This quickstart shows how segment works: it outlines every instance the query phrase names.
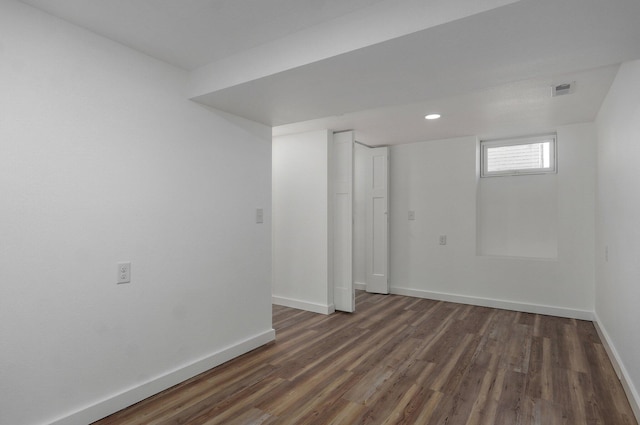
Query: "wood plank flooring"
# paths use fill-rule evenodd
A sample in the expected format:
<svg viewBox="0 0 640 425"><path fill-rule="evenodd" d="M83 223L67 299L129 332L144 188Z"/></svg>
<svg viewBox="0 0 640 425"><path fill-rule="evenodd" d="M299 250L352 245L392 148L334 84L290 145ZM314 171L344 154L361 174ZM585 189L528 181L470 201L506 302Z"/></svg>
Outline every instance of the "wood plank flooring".
<svg viewBox="0 0 640 425"><path fill-rule="evenodd" d="M175 424L381 424L526 425L585 424L638 425L605 351L591 322L391 295L373 295L358 291L356 314L338 313L328 316L277 306L273 307L273 323L277 333L276 341L220 366L96 423L100 425Z"/></svg>

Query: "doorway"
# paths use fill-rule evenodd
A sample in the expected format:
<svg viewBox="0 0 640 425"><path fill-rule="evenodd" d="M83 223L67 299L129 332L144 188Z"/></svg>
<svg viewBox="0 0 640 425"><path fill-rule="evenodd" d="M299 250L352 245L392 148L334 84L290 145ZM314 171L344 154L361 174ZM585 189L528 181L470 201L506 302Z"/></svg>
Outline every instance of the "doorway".
<svg viewBox="0 0 640 425"><path fill-rule="evenodd" d="M389 294L389 284L388 275L389 267L388 253L389 239L389 147L372 147L355 141L354 152L354 246L353 265L354 287L372 293Z"/></svg>
<svg viewBox="0 0 640 425"><path fill-rule="evenodd" d="M331 148L331 194L331 230L331 267L333 279L333 298L336 311L355 312L355 289L363 289L371 293L389 294L388 276L389 206L389 147L371 147L356 141L353 131L334 133Z"/></svg>

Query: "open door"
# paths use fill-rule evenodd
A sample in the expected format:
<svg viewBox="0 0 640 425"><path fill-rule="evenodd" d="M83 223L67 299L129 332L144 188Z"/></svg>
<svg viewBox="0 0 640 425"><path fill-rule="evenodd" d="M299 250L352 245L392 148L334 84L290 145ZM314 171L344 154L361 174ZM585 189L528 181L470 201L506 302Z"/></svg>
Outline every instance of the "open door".
<svg viewBox="0 0 640 425"><path fill-rule="evenodd" d="M365 256L366 278L366 292L389 294L388 273L388 249L389 219L388 215L389 207L388 191L389 173L389 147L384 147L367 149L367 156L366 179L368 188L366 195L366 232L365 236L366 250Z"/></svg>
<svg viewBox="0 0 640 425"><path fill-rule="evenodd" d="M331 151L331 178L332 212L331 255L333 286L333 297L336 311L355 312L355 289L353 283L353 197L354 149L354 136L352 131L335 133Z"/></svg>

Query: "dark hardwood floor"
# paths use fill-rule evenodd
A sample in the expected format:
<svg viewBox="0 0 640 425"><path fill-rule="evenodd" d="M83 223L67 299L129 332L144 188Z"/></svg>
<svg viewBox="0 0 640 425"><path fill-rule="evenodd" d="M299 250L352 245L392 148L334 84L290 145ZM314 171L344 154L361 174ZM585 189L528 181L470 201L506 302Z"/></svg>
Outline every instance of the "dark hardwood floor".
<svg viewBox="0 0 640 425"><path fill-rule="evenodd" d="M273 307L273 323L277 333L276 341L220 366L96 423L100 425L121 424L377 424L530 425L637 424L619 381L591 322L391 295L373 295L358 291L356 314L338 313L328 316L277 306Z"/></svg>

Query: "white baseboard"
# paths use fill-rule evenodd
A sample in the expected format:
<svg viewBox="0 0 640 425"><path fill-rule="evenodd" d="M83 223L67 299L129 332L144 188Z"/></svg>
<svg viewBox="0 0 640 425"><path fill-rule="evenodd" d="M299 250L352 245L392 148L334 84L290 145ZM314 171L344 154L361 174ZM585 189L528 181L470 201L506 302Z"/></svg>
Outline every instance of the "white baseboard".
<svg viewBox="0 0 640 425"><path fill-rule="evenodd" d="M631 379L608 333L596 313L594 313L594 324L598 334L610 359L613 367L623 387L635 416L637 421L640 422L640 396Z"/></svg>
<svg viewBox="0 0 640 425"><path fill-rule="evenodd" d="M148 382L130 389L54 421L49 425L84 425L94 422L156 394L197 375L270 342L275 340L275 330L272 329L257 335L214 353L202 359L173 371Z"/></svg>
<svg viewBox="0 0 640 425"><path fill-rule="evenodd" d="M594 313L590 311L572 309L550 306L515 302L495 299L467 296L406 288L398 287L390 287L390 293L400 295L444 301L509 310L516 311L539 314L593 321L594 319Z"/></svg>
<svg viewBox="0 0 640 425"><path fill-rule="evenodd" d="M327 305L320 304L296 299L284 297L276 296L272 296L272 304L313 312L327 315L332 313L335 311L335 307L333 304Z"/></svg>
<svg viewBox="0 0 640 425"><path fill-rule="evenodd" d="M356 282L353 283L355 289L358 290L366 290L366 283Z"/></svg>

